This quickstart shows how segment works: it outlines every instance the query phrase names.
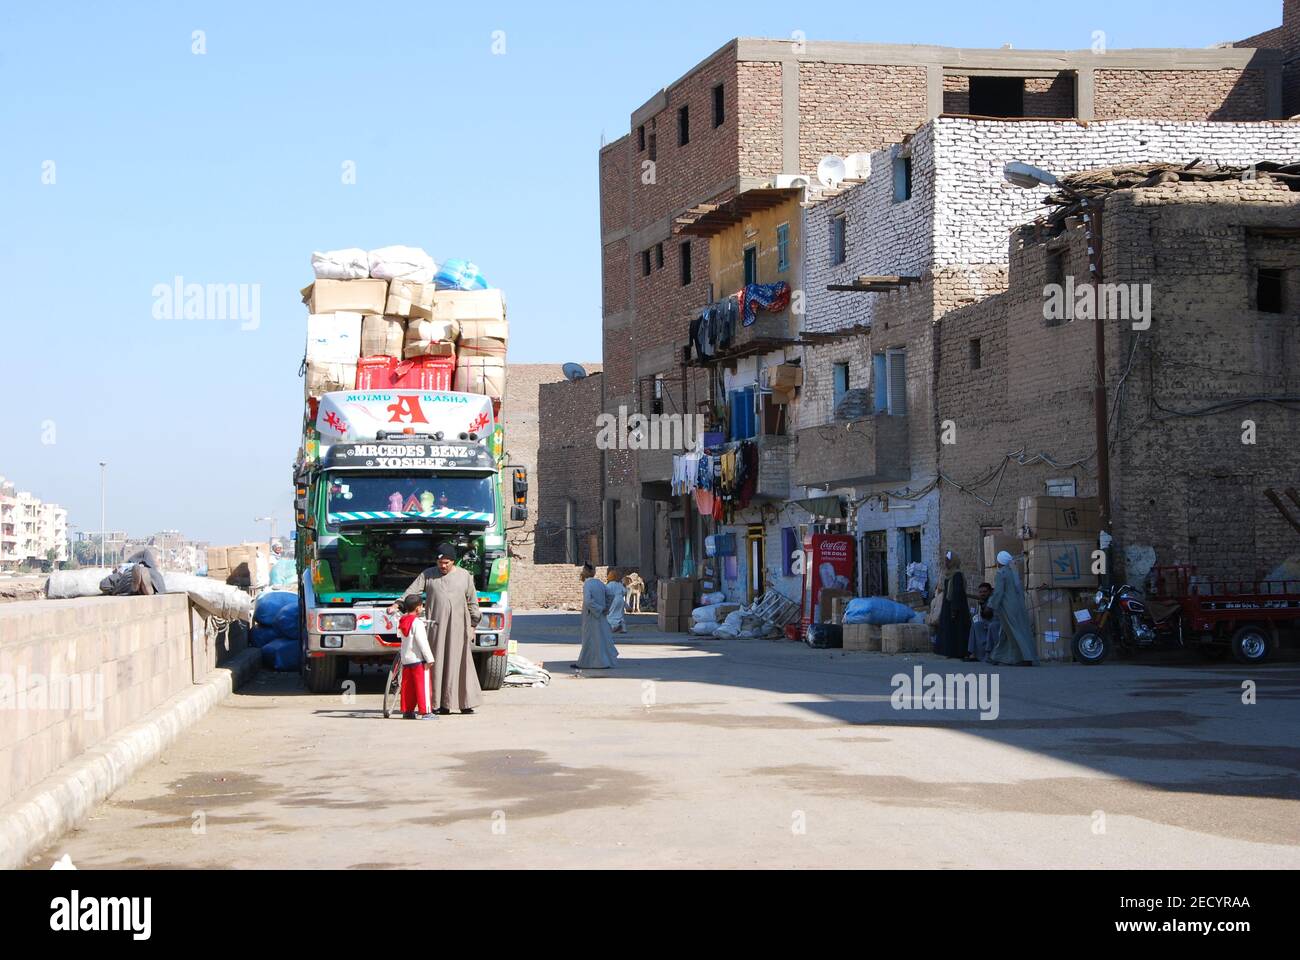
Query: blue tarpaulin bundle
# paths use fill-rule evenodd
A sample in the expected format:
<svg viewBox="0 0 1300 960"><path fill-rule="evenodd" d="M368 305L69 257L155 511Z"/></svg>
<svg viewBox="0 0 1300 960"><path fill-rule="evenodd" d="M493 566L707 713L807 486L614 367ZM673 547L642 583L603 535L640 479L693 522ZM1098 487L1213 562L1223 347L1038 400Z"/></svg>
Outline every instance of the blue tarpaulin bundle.
<svg viewBox="0 0 1300 960"><path fill-rule="evenodd" d="M489 285L477 266L470 261L458 259L450 259L443 262L434 278L436 287L442 289L469 290L487 290Z"/></svg>
<svg viewBox="0 0 1300 960"><path fill-rule="evenodd" d="M296 561L286 558L280 560L273 564L270 573L270 584L274 587L296 584Z"/></svg>
<svg viewBox="0 0 1300 960"><path fill-rule="evenodd" d="M912 622L916 612L904 605L884 597L853 598L846 606L843 621L849 624L865 624L880 625Z"/></svg>
<svg viewBox="0 0 1300 960"><path fill-rule="evenodd" d="M254 611L255 624L249 640L262 650L263 666L269 669L290 671L298 669L301 652L301 640L299 630L299 605L297 592L268 591L258 598Z"/></svg>

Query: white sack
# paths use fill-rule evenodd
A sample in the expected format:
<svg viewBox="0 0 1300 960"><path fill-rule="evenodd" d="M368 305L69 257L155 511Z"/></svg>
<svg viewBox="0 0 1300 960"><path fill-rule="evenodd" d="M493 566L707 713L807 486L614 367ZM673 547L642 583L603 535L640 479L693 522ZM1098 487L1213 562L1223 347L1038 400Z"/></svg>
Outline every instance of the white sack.
<svg viewBox="0 0 1300 960"><path fill-rule="evenodd" d="M365 250L358 248L347 248L338 250L322 252L313 252L311 260L315 277L319 279L333 279L342 280L366 278L370 276L369 258Z"/></svg>
<svg viewBox="0 0 1300 960"><path fill-rule="evenodd" d="M370 277L378 279L393 280L408 280L420 283L432 283L436 269L435 262L423 249L397 245L370 250L368 256Z"/></svg>

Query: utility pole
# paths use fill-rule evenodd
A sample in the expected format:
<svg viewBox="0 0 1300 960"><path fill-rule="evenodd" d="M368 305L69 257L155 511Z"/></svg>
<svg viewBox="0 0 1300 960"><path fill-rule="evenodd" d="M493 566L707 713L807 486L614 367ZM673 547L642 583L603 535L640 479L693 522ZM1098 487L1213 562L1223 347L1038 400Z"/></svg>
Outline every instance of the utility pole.
<svg viewBox="0 0 1300 960"><path fill-rule="evenodd" d="M1095 436L1097 447L1098 493L1100 532L1099 545L1104 554L1104 566L1101 578L1103 586L1111 583L1111 563L1112 525L1108 417L1108 403L1106 379L1105 330L1102 311L1096 310L1094 318L1095 360L1094 393ZM1089 278L1095 291L1100 291L1103 280L1102 245L1100 204L1091 204L1086 198L1081 201L1083 211L1082 218L1087 243Z"/></svg>
<svg viewBox="0 0 1300 960"><path fill-rule="evenodd" d="M268 516L259 517L255 518L254 522L265 522L269 521L270 527L270 542L272 543L276 540L277 519L273 516L268 515Z"/></svg>
<svg viewBox="0 0 1300 960"><path fill-rule="evenodd" d="M100 567L104 567L106 532L106 461L99 461L99 465L101 469L101 530L100 553Z"/></svg>

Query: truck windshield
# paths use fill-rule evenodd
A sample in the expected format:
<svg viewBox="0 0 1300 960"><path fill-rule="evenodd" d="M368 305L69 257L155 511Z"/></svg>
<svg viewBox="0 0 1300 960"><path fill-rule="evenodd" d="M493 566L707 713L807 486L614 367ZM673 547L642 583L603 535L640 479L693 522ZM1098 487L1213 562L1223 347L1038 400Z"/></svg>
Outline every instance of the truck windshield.
<svg viewBox="0 0 1300 960"><path fill-rule="evenodd" d="M336 528L340 523L362 521L398 521L414 519L432 519L487 524L494 520L492 477L387 475L370 473L362 475L334 474L328 478L327 505L327 524Z"/></svg>

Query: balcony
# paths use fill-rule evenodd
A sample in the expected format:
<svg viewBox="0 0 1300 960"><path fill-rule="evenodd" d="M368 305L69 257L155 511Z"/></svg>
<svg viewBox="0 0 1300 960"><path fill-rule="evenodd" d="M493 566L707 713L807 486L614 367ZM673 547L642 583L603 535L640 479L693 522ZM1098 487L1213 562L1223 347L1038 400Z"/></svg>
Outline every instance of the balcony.
<svg viewBox="0 0 1300 960"><path fill-rule="evenodd" d="M795 486L847 486L879 482L896 482L910 479L910 449L907 417L881 414L850 421L836 421L799 431L793 478Z"/></svg>

